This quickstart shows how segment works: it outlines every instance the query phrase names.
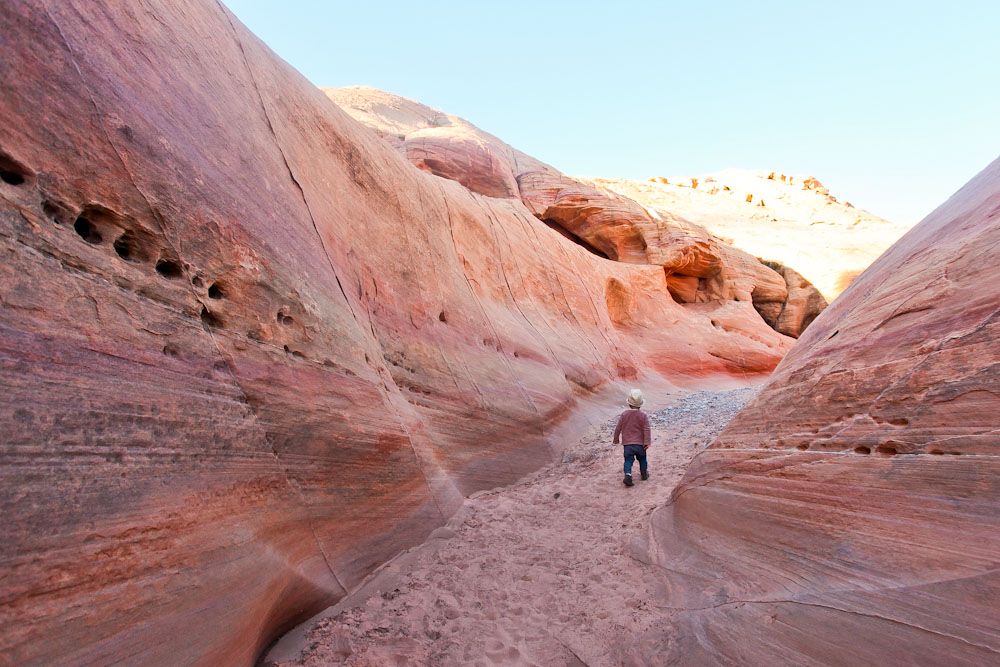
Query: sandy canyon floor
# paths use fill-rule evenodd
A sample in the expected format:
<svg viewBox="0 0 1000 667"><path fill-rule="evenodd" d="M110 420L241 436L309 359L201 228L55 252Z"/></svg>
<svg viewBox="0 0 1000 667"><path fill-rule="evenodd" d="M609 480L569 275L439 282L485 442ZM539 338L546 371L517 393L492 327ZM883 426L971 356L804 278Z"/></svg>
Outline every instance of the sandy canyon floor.
<svg viewBox="0 0 1000 667"><path fill-rule="evenodd" d="M635 468L635 487L623 486L621 447L610 445L615 418L592 429L581 441L566 450L560 462L547 466L514 486L473 495L447 526L436 530L428 541L393 560L358 591L284 637L265 658L265 665L612 665L649 664L652 656L644 654L642 635L670 636L673 612L664 605L656 568L643 562L635 545L647 530L650 514L667 500L693 456L710 442L755 391L751 388L720 392L702 392L684 395L665 407L646 405L653 427L653 443L649 452L650 480L641 482Z"/></svg>

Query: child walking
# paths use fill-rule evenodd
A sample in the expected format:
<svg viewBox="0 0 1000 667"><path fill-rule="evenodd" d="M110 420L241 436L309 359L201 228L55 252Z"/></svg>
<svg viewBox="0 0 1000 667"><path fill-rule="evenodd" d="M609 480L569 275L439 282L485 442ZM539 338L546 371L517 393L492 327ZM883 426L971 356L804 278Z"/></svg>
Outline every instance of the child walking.
<svg viewBox="0 0 1000 667"><path fill-rule="evenodd" d="M640 389L632 389L627 399L627 403L630 409L623 412L619 417L613 436L613 444L618 444L620 440L624 446L624 484L629 487L633 486L631 471L633 463L633 459L638 460L642 480L648 480L646 451L650 445L650 424L648 416L639 408L645 403Z"/></svg>

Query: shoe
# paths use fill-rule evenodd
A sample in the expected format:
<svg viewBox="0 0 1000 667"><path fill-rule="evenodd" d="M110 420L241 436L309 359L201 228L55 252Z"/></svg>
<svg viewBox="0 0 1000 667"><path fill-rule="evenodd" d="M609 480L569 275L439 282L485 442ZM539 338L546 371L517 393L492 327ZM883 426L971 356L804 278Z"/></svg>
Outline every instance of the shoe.
<svg viewBox="0 0 1000 667"><path fill-rule="evenodd" d="M648 478L649 476L647 471L641 471L641 479L644 480L648 480Z"/></svg>
<svg viewBox="0 0 1000 667"><path fill-rule="evenodd" d="M623 481L624 484L629 487L634 486L634 484L631 475L625 475Z"/></svg>

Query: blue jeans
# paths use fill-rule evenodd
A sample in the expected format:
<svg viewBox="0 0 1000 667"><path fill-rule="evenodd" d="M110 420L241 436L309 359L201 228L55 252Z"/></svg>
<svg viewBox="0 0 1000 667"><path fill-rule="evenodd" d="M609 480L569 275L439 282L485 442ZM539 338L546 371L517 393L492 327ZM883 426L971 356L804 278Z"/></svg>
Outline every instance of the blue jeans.
<svg viewBox="0 0 1000 667"><path fill-rule="evenodd" d="M639 462L640 472L647 472L647 460L645 451L642 445L624 445L624 473L630 477L634 458Z"/></svg>

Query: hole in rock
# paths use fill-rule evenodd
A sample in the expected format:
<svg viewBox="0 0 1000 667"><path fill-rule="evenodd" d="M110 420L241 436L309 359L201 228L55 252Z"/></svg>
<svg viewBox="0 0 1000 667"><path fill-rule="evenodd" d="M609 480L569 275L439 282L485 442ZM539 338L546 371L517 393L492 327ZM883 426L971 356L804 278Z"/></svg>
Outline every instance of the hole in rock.
<svg viewBox="0 0 1000 667"><path fill-rule="evenodd" d="M810 449L808 444L800 444L796 446L796 449L803 451Z"/></svg>
<svg viewBox="0 0 1000 667"><path fill-rule="evenodd" d="M138 262L144 259L140 248L134 236L131 233L127 232L120 236L114 241L113 246L117 254L124 260L134 262Z"/></svg>
<svg viewBox="0 0 1000 667"><path fill-rule="evenodd" d="M225 292L219 284L220 283L213 283L208 289L208 296L212 299L218 300L224 298Z"/></svg>
<svg viewBox="0 0 1000 667"><path fill-rule="evenodd" d="M5 183L16 186L24 183L29 173L27 169L7 154L0 152L0 179Z"/></svg>
<svg viewBox="0 0 1000 667"><path fill-rule="evenodd" d="M827 340L829 340L838 335L839 334L839 330L835 330L828 338Z"/></svg>
<svg viewBox="0 0 1000 667"><path fill-rule="evenodd" d="M176 279L182 277L182 269L179 263L166 259L160 259L155 266L155 270L161 275L169 279Z"/></svg>
<svg viewBox="0 0 1000 667"><path fill-rule="evenodd" d="M909 420L904 417L889 419L888 423L892 425L899 426L905 426L909 424Z"/></svg>
<svg viewBox="0 0 1000 667"><path fill-rule="evenodd" d="M880 455L885 456L893 456L897 454L896 448L889 446L885 445L881 445L876 448L876 452Z"/></svg>
<svg viewBox="0 0 1000 667"><path fill-rule="evenodd" d="M80 215L74 223L74 228L79 236L89 243L97 245L103 241L102 237L96 228L92 223L85 215Z"/></svg>
<svg viewBox="0 0 1000 667"><path fill-rule="evenodd" d="M553 494L554 499L558 499L559 498L561 494L558 492L557 492Z"/></svg>
<svg viewBox="0 0 1000 667"><path fill-rule="evenodd" d="M940 456L944 454L944 452L940 450L932 450L928 453L931 455Z"/></svg>
<svg viewBox="0 0 1000 667"><path fill-rule="evenodd" d="M854 449L855 453L863 455L869 455L871 452L870 448L865 446L859 446Z"/></svg>
<svg viewBox="0 0 1000 667"><path fill-rule="evenodd" d="M47 217L58 224L62 224L64 211L63 207L49 200L45 200L42 204L42 211Z"/></svg>
<svg viewBox="0 0 1000 667"><path fill-rule="evenodd" d="M295 320L292 317L283 311L278 311L276 318L278 322L285 326L291 326Z"/></svg>
<svg viewBox="0 0 1000 667"><path fill-rule="evenodd" d="M203 283L202 279L198 276L193 276L191 280L192 284L196 287L202 287Z"/></svg>
<svg viewBox="0 0 1000 667"><path fill-rule="evenodd" d="M572 232L566 229L557 221L551 218L541 219L548 227L556 231L564 237L594 254L605 259L612 259L604 252L585 240L577 236Z"/></svg>
<svg viewBox="0 0 1000 667"><path fill-rule="evenodd" d="M5 169L0 168L0 180L11 185L20 185L24 183L24 177L22 174Z"/></svg>
<svg viewBox="0 0 1000 667"><path fill-rule="evenodd" d="M444 311L443 310L439 313L438 320L442 322L447 322L447 319Z"/></svg>
<svg viewBox="0 0 1000 667"><path fill-rule="evenodd" d="M201 312L201 320L206 326L216 328L222 328L223 324L221 319L214 314L210 312L207 308L203 306Z"/></svg>
<svg viewBox="0 0 1000 667"><path fill-rule="evenodd" d="M716 328L720 328L721 327L720 323L716 320L712 319L711 322L712 326Z"/></svg>
<svg viewBox="0 0 1000 667"><path fill-rule="evenodd" d="M179 350L173 343L169 343L164 345L162 349L163 354L170 357L175 357L175 358L179 356Z"/></svg>

